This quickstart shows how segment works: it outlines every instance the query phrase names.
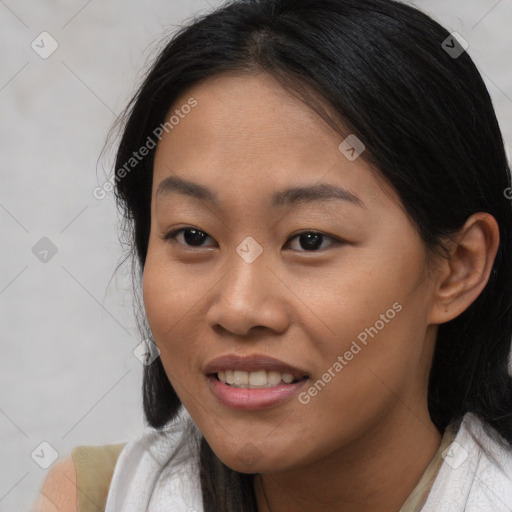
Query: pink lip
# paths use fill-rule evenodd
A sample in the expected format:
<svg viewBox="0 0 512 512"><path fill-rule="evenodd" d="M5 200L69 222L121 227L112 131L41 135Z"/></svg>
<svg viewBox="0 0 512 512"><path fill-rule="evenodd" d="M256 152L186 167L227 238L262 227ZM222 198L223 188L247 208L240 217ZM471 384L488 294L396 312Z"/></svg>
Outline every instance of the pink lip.
<svg viewBox="0 0 512 512"><path fill-rule="evenodd" d="M242 410L250 410L263 409L275 406L296 393L305 385L308 376L307 372L276 359L260 354L243 357L235 354L228 354L216 358L207 363L204 369L210 389L216 398L225 405L231 408ZM216 374L220 371L230 370L257 371L262 369L269 371L276 371L293 375L299 382L288 384L281 384L273 387L253 389L232 387L217 379Z"/></svg>
<svg viewBox="0 0 512 512"><path fill-rule="evenodd" d="M260 354L255 354L245 357L234 354L228 354L216 358L207 363L204 370L205 375L215 374L222 370L228 370L257 371L263 369L267 371L278 371L281 373L288 373L294 376L298 381L309 374L305 371L295 367L274 358Z"/></svg>
<svg viewBox="0 0 512 512"><path fill-rule="evenodd" d="M221 403L231 408L242 410L253 410L270 408L280 403L296 393L304 386L308 379L305 379L295 383L289 384L278 385L274 387L254 389L232 387L218 380L215 375L208 375L207 378L209 386L212 392Z"/></svg>

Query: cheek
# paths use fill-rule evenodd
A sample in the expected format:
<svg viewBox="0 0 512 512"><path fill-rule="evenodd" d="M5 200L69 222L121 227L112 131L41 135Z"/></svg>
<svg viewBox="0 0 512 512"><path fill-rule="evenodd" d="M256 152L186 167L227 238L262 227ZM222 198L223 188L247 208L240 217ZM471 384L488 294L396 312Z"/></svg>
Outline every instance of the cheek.
<svg viewBox="0 0 512 512"><path fill-rule="evenodd" d="M165 311L172 306L172 295L166 288L166 278L163 267L158 259L153 256L151 251L148 251L144 271L142 283L142 287L144 306L147 319L153 335L157 344L162 331L165 327L170 328L169 315L166 321Z"/></svg>
<svg viewBox="0 0 512 512"><path fill-rule="evenodd" d="M164 247L159 244L150 242L143 273L142 288L145 311L156 342L163 341L162 337L167 333L166 339L171 336L179 328L179 324L194 304L191 288L187 274L187 269L181 269L170 259Z"/></svg>
<svg viewBox="0 0 512 512"><path fill-rule="evenodd" d="M342 424L347 411L352 411L357 416L369 418L398 397L406 396L417 387L418 375L422 374L428 358L425 349L425 319L426 299L429 293L429 283L424 277L424 265L420 247L413 247L408 251L402 250L397 256L391 251L377 251L355 262L350 272L345 272L327 292L328 300L321 311L321 318L324 328L318 330L317 335L310 333L311 339L316 339L320 365L315 365L315 374L310 387L306 389L301 402L311 410L311 415L324 421ZM325 325L329 327L328 334L320 336L320 332L326 332Z"/></svg>
<svg viewBox="0 0 512 512"><path fill-rule="evenodd" d="M186 295L186 291L180 294L180 290L188 288L175 276L180 275L175 272L171 272L168 264L164 258L149 250L146 260L142 283L142 287L144 306L147 319L154 340L161 353L161 358L165 368L173 371L188 360L189 354L194 348L183 335L184 318L193 313L190 299Z"/></svg>
<svg viewBox="0 0 512 512"><path fill-rule="evenodd" d="M323 284L321 292L317 288L318 296L311 293L305 300L317 314L319 330L316 335L311 333L311 339L317 339L322 358L327 357L334 361L337 355L344 355L347 351L347 359L360 359L363 352L368 360L382 358L386 363L388 358L396 358L398 351L404 349L406 353L412 348L410 341L411 332L424 321L425 295L427 291L423 277L423 269L419 255L410 253L402 256L373 248L350 261L350 269L345 265L336 270Z"/></svg>

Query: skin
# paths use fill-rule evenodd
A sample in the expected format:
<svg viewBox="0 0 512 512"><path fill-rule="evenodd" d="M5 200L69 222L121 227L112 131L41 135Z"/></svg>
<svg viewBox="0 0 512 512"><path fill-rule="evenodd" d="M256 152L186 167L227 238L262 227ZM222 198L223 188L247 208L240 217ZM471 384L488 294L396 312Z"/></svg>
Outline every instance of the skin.
<svg viewBox="0 0 512 512"><path fill-rule="evenodd" d="M473 214L450 246L450 258L437 258L429 268L426 249L397 196L362 156L351 162L337 148L343 138L306 105L281 87L269 74L220 75L188 90L172 108L177 108L193 96L199 104L160 140L155 157L149 245L143 280L143 296L148 321L169 380L216 455L228 466L240 472L255 473L255 489L259 511L286 512L338 510L396 512L406 500L439 447L441 434L431 422L427 406L427 384L438 325L458 316L477 298L487 282L500 239L494 217L484 213ZM371 326L397 302L403 307L307 405L295 396L275 407L254 411L231 410L216 399L207 385L204 367L212 358L230 353L269 355L306 371L312 385L346 352L361 331ZM361 207L346 201L310 202L272 210L267 204L271 194L280 188L328 182L348 189L365 204ZM221 207L175 192L155 196L159 182L172 174L210 187L219 195ZM200 245L188 245L181 232L174 241L162 239L166 232L188 226L209 235ZM250 235L264 250L250 265L235 250ZM295 235L307 230L324 233L320 248L308 250L307 240ZM241 454L250 449L255 456L250 468Z"/></svg>

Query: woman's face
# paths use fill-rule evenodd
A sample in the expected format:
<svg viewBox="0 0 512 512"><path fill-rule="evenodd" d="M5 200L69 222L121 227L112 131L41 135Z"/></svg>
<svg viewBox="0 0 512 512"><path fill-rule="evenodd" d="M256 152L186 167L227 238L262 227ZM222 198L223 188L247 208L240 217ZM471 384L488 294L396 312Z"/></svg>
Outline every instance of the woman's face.
<svg viewBox="0 0 512 512"><path fill-rule="evenodd" d="M427 276L426 249L392 189L385 185L358 152L362 147L345 143L320 117L266 74L241 77L222 74L191 89L173 106L173 128L164 133L155 154L149 246L144 270L143 291L147 318L169 380L198 427L220 459L235 470L249 473L291 470L351 448L368 436L416 419L428 421L426 392L436 326L428 324L434 284ZM306 187L305 191L282 194L282 190ZM223 366L213 361L227 355ZM164 236L182 228L172 239ZM246 381L260 388L243 387Z"/></svg>

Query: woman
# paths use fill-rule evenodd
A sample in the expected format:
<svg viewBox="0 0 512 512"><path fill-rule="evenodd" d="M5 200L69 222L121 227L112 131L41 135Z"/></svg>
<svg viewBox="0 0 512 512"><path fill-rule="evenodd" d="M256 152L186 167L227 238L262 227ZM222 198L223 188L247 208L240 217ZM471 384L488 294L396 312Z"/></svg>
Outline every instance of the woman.
<svg viewBox="0 0 512 512"><path fill-rule="evenodd" d="M300 511L512 511L512 383L508 368L512 323L512 210L506 194L512 184L501 133L484 83L459 38L416 9L390 0L235 0L183 28L161 52L127 110L114 179L117 201L126 219L141 296L141 332L149 342L144 371L144 412L150 428L123 448L107 491L106 512L152 510L295 512Z"/></svg>

